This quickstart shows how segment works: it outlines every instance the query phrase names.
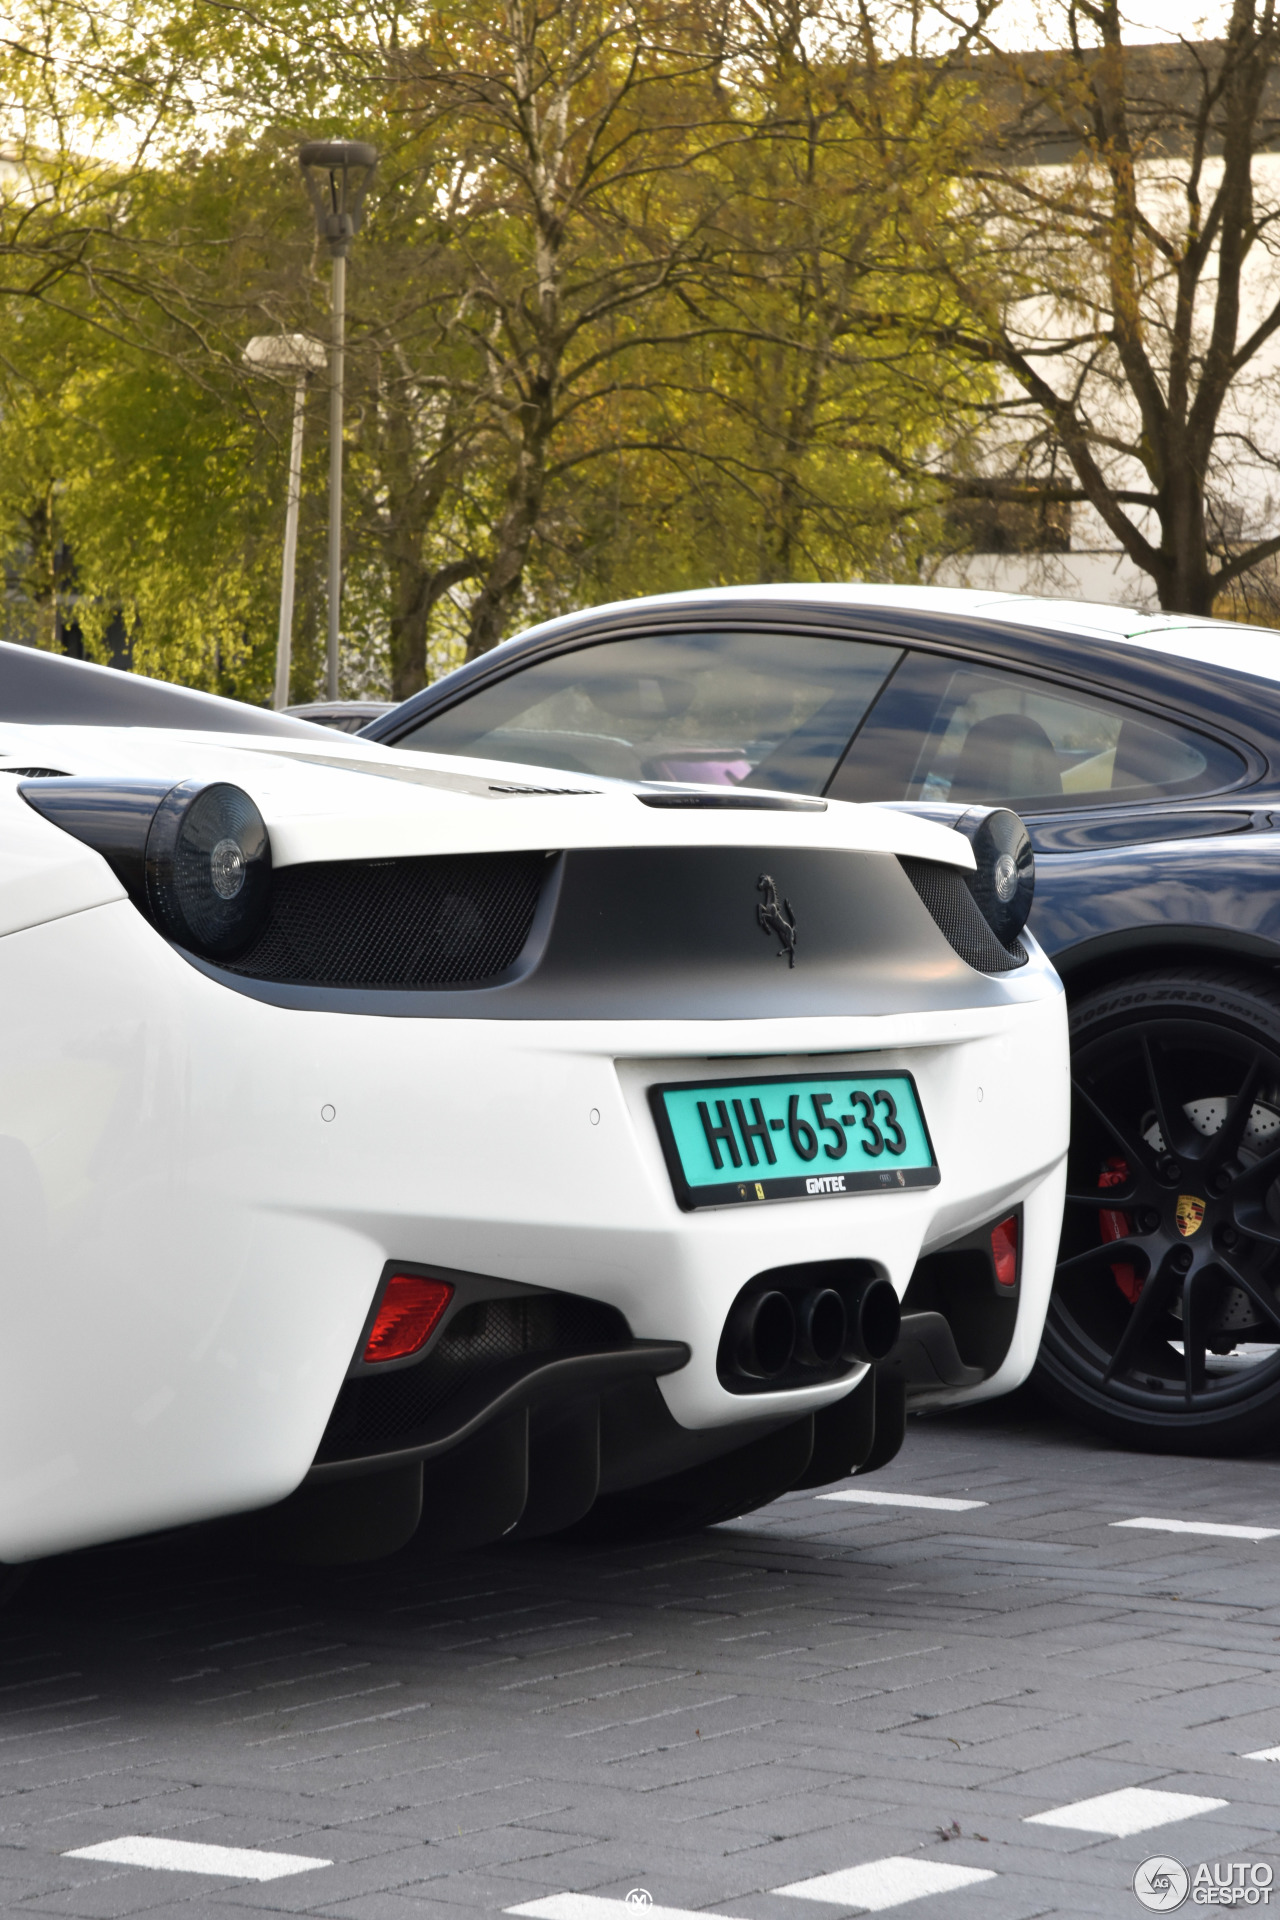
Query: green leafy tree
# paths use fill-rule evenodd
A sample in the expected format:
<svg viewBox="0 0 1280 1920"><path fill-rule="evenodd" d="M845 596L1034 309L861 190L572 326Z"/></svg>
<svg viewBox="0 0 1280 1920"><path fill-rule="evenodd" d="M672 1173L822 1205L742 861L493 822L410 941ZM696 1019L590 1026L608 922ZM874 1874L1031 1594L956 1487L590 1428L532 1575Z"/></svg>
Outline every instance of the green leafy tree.
<svg viewBox="0 0 1280 1920"><path fill-rule="evenodd" d="M514 622L585 599L721 580L915 571L934 536L938 493L926 454L959 441L987 376L920 323L956 306L918 233L950 220L961 135L954 82L881 60L869 17L799 0L724 0L719 9L649 0L622 15L599 0L460 5L431 16L360 8L336 22L293 0L245 13L207 4L152 12L149 40L129 13L88 21L58 0L25 0L59 57L43 59L42 179L69 178L87 153L113 218L47 295L0 299L1 508L27 575L35 629L55 645L69 595L87 646L101 654L123 622L135 667L264 700L271 686L289 396L243 367L240 350L254 332L328 333L328 261L314 243L293 156L300 135L347 132L374 140L384 158L350 273L344 685L407 694L446 663L489 646ZM304 486L293 695L316 690L323 605L323 380L316 383ZM45 212L71 233L73 209L52 197Z"/></svg>

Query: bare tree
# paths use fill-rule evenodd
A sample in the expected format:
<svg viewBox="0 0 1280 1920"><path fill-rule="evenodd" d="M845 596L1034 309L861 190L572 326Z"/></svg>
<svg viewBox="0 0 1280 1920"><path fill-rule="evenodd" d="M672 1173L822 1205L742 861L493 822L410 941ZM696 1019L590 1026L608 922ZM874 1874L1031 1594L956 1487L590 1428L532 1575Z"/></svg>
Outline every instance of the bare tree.
<svg viewBox="0 0 1280 1920"><path fill-rule="evenodd" d="M979 17L979 57L966 68L980 130L971 172L969 263L960 269L935 248L939 274L967 311L966 320L933 325L931 337L1001 372L1005 387L990 410L989 460L960 489L1024 503L1086 502L1154 587L1161 607L1203 615L1280 550L1272 503L1280 480L1280 367L1273 342L1280 327L1280 164L1273 156L1280 130L1275 0L1234 0L1222 40L1152 47L1126 45L1118 0L1065 0L1061 52L1016 56L999 50L991 11Z"/></svg>

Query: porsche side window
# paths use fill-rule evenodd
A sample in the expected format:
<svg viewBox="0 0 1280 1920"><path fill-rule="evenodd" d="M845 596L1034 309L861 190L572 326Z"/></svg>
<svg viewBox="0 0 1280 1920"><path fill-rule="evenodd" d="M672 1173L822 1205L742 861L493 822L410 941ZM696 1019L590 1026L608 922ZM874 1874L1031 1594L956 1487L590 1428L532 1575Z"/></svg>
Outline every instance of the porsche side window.
<svg viewBox="0 0 1280 1920"><path fill-rule="evenodd" d="M536 662L489 685L397 740L397 748L470 755L560 768L580 774L660 781L750 785L816 794L823 790L854 732L902 651L874 643L774 630L648 634L602 642Z"/></svg>
<svg viewBox="0 0 1280 1920"><path fill-rule="evenodd" d="M832 789L839 797L1008 803L1025 812L1214 791L1235 783L1245 769L1236 755L1211 738L1100 700L1056 690L1030 677L915 655L898 676L859 739Z"/></svg>

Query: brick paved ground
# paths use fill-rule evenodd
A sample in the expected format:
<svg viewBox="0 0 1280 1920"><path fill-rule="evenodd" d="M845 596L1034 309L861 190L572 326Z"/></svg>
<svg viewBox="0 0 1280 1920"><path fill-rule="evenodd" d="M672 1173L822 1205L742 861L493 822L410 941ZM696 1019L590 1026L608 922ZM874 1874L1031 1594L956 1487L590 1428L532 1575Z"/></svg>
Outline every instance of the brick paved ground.
<svg viewBox="0 0 1280 1920"><path fill-rule="evenodd" d="M863 1486L980 1499L990 1504L966 1513L859 1508L796 1495L736 1525L663 1547L597 1552L528 1546L468 1557L431 1574L396 1568L286 1577L154 1544L45 1566L0 1621L0 1910L5 1914L310 1914L372 1920L487 1913L569 1890L617 1898L642 1885L659 1904L760 1920L815 1920L853 1910L772 1890L890 1855L981 1868L997 1877L893 1909L926 1920L1012 1920L1013 1915L1140 1915L1130 1877L1147 1855L1167 1851L1183 1861L1275 1860L1280 1768L1241 1756L1280 1743L1280 1544L1114 1530L1107 1522L1142 1515L1280 1525L1280 1466L1134 1457L1020 1410L913 1424L900 1460ZM127 1834L317 1855L334 1865L263 1884L67 1859L64 1853ZM1135 1785L1213 1798L1227 1806L1126 1838L1026 1823L1035 1813Z"/></svg>

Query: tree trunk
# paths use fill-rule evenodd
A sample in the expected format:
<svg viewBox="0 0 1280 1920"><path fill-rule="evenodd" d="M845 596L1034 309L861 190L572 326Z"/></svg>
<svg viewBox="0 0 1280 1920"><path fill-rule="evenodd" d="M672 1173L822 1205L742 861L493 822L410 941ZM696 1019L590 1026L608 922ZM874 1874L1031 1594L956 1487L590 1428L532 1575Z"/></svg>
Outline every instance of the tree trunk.
<svg viewBox="0 0 1280 1920"><path fill-rule="evenodd" d="M524 570L542 507L545 488L547 453L553 428L555 381L546 372L536 380L534 392L521 408L521 443L515 467L507 487L503 510L495 535L492 557L484 582L472 608L466 658L470 660L491 649L503 638L507 619L523 583Z"/></svg>
<svg viewBox="0 0 1280 1920"><path fill-rule="evenodd" d="M1214 577L1210 562L1203 487L1197 475L1171 453L1167 466L1168 478L1160 491L1158 513L1162 529L1158 563L1151 571L1162 611L1211 616L1216 595Z"/></svg>
<svg viewBox="0 0 1280 1920"><path fill-rule="evenodd" d="M472 556L430 570L409 557L400 557L395 564L395 599L390 621L391 691L396 702L406 698L427 684L427 644L432 609L450 587L481 572L480 563Z"/></svg>
<svg viewBox="0 0 1280 1920"><path fill-rule="evenodd" d="M406 556L394 562L394 597L389 626L389 642L392 698L399 702L418 690L426 683L426 639L428 620L427 591L427 571Z"/></svg>

